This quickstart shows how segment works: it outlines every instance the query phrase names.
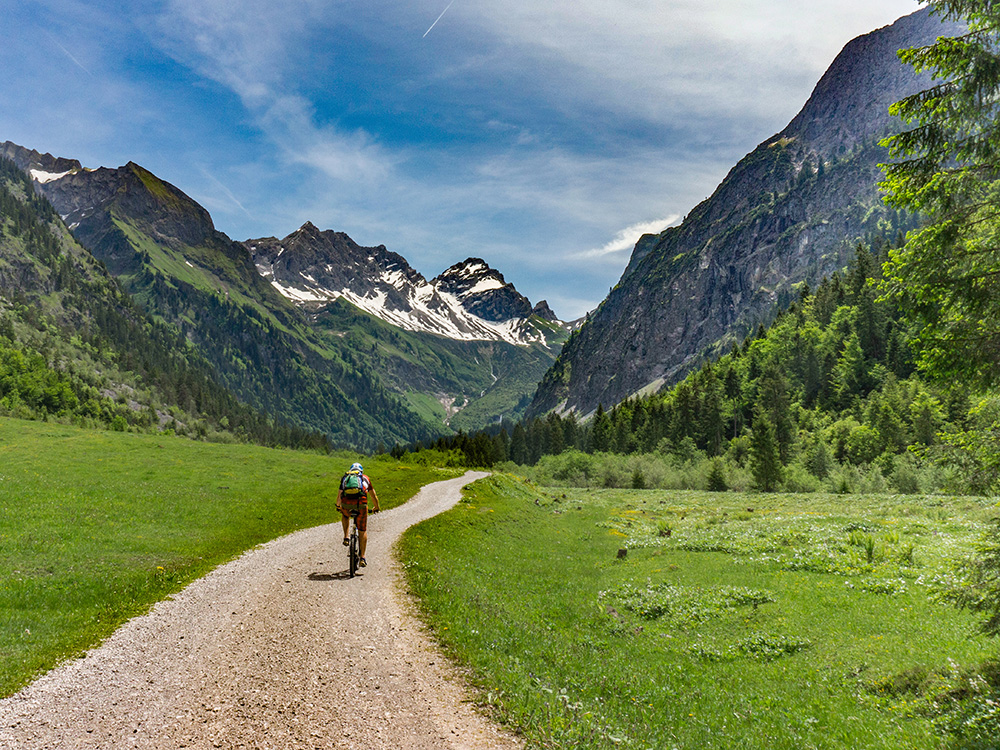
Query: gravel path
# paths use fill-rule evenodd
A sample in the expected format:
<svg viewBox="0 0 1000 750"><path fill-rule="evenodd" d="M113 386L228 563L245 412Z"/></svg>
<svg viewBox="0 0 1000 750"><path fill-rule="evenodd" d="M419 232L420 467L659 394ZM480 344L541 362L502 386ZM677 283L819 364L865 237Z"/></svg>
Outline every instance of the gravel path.
<svg viewBox="0 0 1000 750"><path fill-rule="evenodd" d="M339 524L308 529L263 545L188 586L184 591L123 626L101 646L47 674L17 694L0 702L0 749L149 748L363 748L367 750L517 748L521 745L474 712L460 677L423 633L401 589L400 571L389 550L404 528L450 508L459 499L461 486L485 474L469 472L463 478L431 484L404 505L369 518L368 567L349 580Z"/></svg>

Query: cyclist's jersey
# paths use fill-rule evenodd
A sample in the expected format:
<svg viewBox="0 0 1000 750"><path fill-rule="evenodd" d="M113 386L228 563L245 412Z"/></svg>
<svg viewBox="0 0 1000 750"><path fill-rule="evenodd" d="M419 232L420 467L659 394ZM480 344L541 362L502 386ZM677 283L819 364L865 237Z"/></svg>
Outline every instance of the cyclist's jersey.
<svg viewBox="0 0 1000 750"><path fill-rule="evenodd" d="M341 512L346 519L352 510L358 510L356 522L359 531L363 532L367 532L367 522L368 514L367 493L372 492L372 486L371 481L366 475L362 475L362 486L364 491L364 495L354 498L345 497L341 492ZM344 489L345 476L341 481L340 490Z"/></svg>
<svg viewBox="0 0 1000 750"><path fill-rule="evenodd" d="M367 503L367 496L372 490L372 484L370 478L366 475L361 474L361 478L363 494L359 497L350 498L342 495L342 503ZM345 487L345 483L347 479L347 474L342 479L340 485L341 494Z"/></svg>

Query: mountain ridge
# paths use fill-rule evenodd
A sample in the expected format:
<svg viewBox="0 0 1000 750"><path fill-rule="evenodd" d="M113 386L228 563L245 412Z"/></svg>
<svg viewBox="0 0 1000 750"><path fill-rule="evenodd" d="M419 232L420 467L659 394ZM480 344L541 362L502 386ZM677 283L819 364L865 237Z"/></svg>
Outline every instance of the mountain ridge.
<svg viewBox="0 0 1000 750"><path fill-rule="evenodd" d="M782 132L768 138L734 166L710 197L695 207L680 224L657 235L644 235L637 243L622 279L570 340L540 384L527 414L534 416L553 410L588 415L602 405L609 407L633 395L657 390L678 380L704 358L717 355L745 337L794 294L797 283L813 284L847 264L857 242L876 237L894 237L912 226L913 219L883 206L876 186L881 174L878 164L888 157L877 141L895 125L888 114L889 104L926 86L929 77L916 75L895 55L900 48L929 43L956 26L943 24L925 9L849 42L820 80L804 107Z"/></svg>
<svg viewBox="0 0 1000 750"><path fill-rule="evenodd" d="M281 240L273 237L245 240L244 244L262 276L287 298L314 315L336 299L343 298L360 309L384 321L410 331L429 333L459 340L499 340L518 345L545 344L545 337L529 320L534 314L550 322L558 322L544 301L535 306L482 259L470 258L455 264L430 281L409 265L405 258L382 245L363 248L345 233L319 229L309 222Z"/></svg>
<svg viewBox="0 0 1000 750"><path fill-rule="evenodd" d="M379 273L388 270L430 290L463 338L447 339L438 332L381 329L363 303L377 296L361 272L353 282L354 295L339 302L356 303L360 316L329 303L302 306L261 274L248 247L216 230L208 212L178 188L131 161L120 168L82 169L78 161L53 157L6 142L2 148L33 181L34 189L51 201L76 238L109 269L131 296L155 317L175 327L186 340L201 349L223 385L248 404L306 430L325 433L335 444L370 448L427 439L450 430L450 422L469 430L519 416L569 330L549 320L547 304L532 306L510 287L506 293L530 316L493 323L470 312L462 304L474 303L496 317L505 317L498 302L490 310L484 290L456 289L465 299L437 291L400 256L384 248L361 248L344 233L322 232L309 222L298 231L297 251L283 254L280 263L300 275L322 261L329 242L354 254L362 266L375 254ZM404 312L412 289L394 290L385 284L398 298L395 308ZM503 292L502 274L490 286ZM326 259L331 274L343 265ZM278 239L266 238L279 255Z"/></svg>

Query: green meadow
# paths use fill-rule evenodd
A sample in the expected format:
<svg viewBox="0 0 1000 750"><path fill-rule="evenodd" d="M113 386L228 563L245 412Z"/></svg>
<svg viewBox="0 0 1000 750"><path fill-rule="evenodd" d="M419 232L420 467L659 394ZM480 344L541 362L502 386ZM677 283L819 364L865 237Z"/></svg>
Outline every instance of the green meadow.
<svg viewBox="0 0 1000 750"><path fill-rule="evenodd" d="M0 695L9 695L36 676L102 640L120 624L215 567L254 546L293 531L337 520L333 499L338 480L355 455L331 455L239 445L219 445L172 437L86 430L48 423L0 419ZM366 470L374 479L384 509L402 503L426 483L454 476L456 472L366 459Z"/></svg>
<svg viewBox="0 0 1000 750"><path fill-rule="evenodd" d="M484 703L527 738L529 747L646 748L995 748L1000 734L1000 662L996 643L979 634L977 618L936 600L936 592L955 583L954 563L969 553L997 510L993 502L977 498L903 496L796 495L634 490L538 489L518 478L497 475L472 485L457 508L408 531L401 544L408 578L438 639L479 685Z"/></svg>

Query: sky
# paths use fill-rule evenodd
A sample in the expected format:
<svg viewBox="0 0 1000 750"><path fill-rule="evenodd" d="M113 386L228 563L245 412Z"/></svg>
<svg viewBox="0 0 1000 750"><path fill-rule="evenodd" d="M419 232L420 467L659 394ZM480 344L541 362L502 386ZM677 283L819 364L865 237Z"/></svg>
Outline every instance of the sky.
<svg viewBox="0 0 1000 750"><path fill-rule="evenodd" d="M804 104L821 75L848 41L920 8L911 0L330 0L6 0L0 28L0 140L81 161L85 167L117 167L134 160L208 208L217 228L237 240L289 234L306 222L346 233L363 246L386 245L429 279L468 257L482 257L533 302L545 298L561 319L572 320L597 306L617 282L639 235L672 225L710 194L739 159L787 124Z"/></svg>

